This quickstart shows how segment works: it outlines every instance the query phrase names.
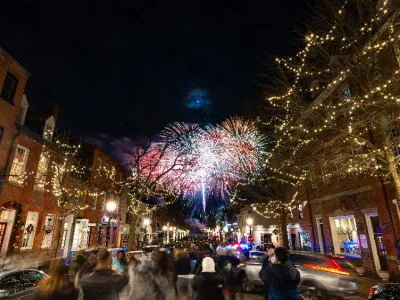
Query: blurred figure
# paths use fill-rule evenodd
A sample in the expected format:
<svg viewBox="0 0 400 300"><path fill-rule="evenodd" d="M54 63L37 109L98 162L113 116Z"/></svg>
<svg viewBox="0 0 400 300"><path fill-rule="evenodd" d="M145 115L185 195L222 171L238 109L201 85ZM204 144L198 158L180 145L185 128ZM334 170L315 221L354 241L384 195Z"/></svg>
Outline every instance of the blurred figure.
<svg viewBox="0 0 400 300"><path fill-rule="evenodd" d="M267 260L271 263L266 263L265 267L260 271L260 277L263 281L268 287L268 300L301 300L298 294L297 287L300 281L300 274L298 270L288 261L289 255L286 249L282 247L275 248L275 253L271 255Z"/></svg>
<svg viewBox="0 0 400 300"><path fill-rule="evenodd" d="M70 277L70 280L73 281L75 280L76 276L80 269L84 266L87 261L87 259L85 255L81 253L77 253L71 262L69 267L69 271L68 273Z"/></svg>
<svg viewBox="0 0 400 300"><path fill-rule="evenodd" d="M224 277L215 271L215 264L212 258L207 257L202 260L202 269L201 273L196 275L193 280L192 287L197 294L197 300L224 300L223 290L225 282Z"/></svg>
<svg viewBox="0 0 400 300"><path fill-rule="evenodd" d="M175 291L172 284L171 275L172 265L171 260L168 254L165 250L159 250L156 255L152 266L145 264L142 261L130 277L130 291L129 300L171 300L175 298Z"/></svg>
<svg viewBox="0 0 400 300"><path fill-rule="evenodd" d="M117 272L123 274L121 273L127 272L127 261L125 253L123 250L119 250L117 254L117 258L113 261L112 268L114 270Z"/></svg>
<svg viewBox="0 0 400 300"><path fill-rule="evenodd" d="M83 298L83 291L81 288L80 283L81 279L88 277L91 273L93 273L95 269L97 264L95 260L90 260L92 261L87 261L85 265L80 269L76 275L74 282L75 290L76 288L79 292L78 300L82 300Z"/></svg>
<svg viewBox="0 0 400 300"><path fill-rule="evenodd" d="M119 300L119 294L128 282L127 276L121 275L110 269L109 268L111 264L112 260L111 253L106 250L107 249L102 249L98 255L98 263L94 272L88 276L81 279L80 284L83 291L83 300L88 300L92 299L101 300Z"/></svg>
<svg viewBox="0 0 400 300"><path fill-rule="evenodd" d="M272 254L273 256L274 252L274 249L270 248L269 250L268 248L267 255L263 258L262 263L262 267L259 273L259 277L264 281L264 292L265 300L268 300L268 292L269 288L268 283L263 280L264 273L266 269L266 268L270 266L271 262L269 261Z"/></svg>
<svg viewBox="0 0 400 300"><path fill-rule="evenodd" d="M69 281L67 274L67 269L64 262L63 258L59 258L52 261L50 266L49 273L50 277L46 278L39 282L37 290L34 296L34 300L73 300L77 299L78 295L78 291L74 287L73 283Z"/></svg>
<svg viewBox="0 0 400 300"><path fill-rule="evenodd" d="M182 249L177 249L175 253L175 263L174 282L176 286L176 288L177 294L179 299L185 300L188 298L188 294L189 292L188 288L189 283L187 278L180 278L179 275L186 275L190 274L191 268L191 266L189 256L189 252L186 248L184 252Z"/></svg>

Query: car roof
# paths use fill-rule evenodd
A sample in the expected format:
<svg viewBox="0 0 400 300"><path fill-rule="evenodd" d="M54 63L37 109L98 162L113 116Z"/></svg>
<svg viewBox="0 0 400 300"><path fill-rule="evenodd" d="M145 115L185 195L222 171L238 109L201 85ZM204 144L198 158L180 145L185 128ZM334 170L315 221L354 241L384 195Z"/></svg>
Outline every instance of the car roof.
<svg viewBox="0 0 400 300"><path fill-rule="evenodd" d="M34 271L39 272L43 274L48 275L42 271L41 271L37 269L14 269L12 270L1 270L0 273L0 277L2 277L13 274L14 273L16 273L24 271Z"/></svg>

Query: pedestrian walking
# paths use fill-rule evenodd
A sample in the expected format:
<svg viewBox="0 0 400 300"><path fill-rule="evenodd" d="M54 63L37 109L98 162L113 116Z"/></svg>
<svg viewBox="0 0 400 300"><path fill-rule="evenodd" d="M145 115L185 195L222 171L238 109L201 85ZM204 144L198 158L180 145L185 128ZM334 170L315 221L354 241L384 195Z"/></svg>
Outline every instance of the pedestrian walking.
<svg viewBox="0 0 400 300"><path fill-rule="evenodd" d="M295 268L293 264L288 261L289 255L286 249L282 247L275 248L275 253L271 255L268 259L270 263L266 265L264 269L259 273L260 277L268 286L268 300L300 300L298 292L297 287L300 281L300 275L299 271Z"/></svg>
<svg viewBox="0 0 400 300"><path fill-rule="evenodd" d="M197 300L224 300L223 290L225 283L225 278L220 274L216 272L215 268L215 264L212 258L208 257L205 257L202 262L202 268L201 272L194 277L192 285L193 290L197 293Z"/></svg>
<svg viewBox="0 0 400 300"><path fill-rule="evenodd" d="M176 288L178 299L186 300L188 298L189 290L189 283L187 278L178 277L184 275L189 275L191 270L191 266L189 256L189 252L181 249L177 249L175 255L175 264L174 281Z"/></svg>
<svg viewBox="0 0 400 300"><path fill-rule="evenodd" d="M59 258L52 261L50 265L49 273L49 277L44 279L39 282L38 287L35 293L34 298L36 300L76 300L78 296L78 291L74 287L73 283L69 279L68 274L68 270L62 258Z"/></svg>
<svg viewBox="0 0 400 300"><path fill-rule="evenodd" d="M78 300L82 300L83 298L83 291L80 285L81 278L82 279L87 277L92 273L93 273L96 267L97 263L93 260L90 261L88 260L85 265L81 267L79 271L77 273L74 282L75 290L76 288L79 292Z"/></svg>
<svg viewBox="0 0 400 300"><path fill-rule="evenodd" d="M163 250L159 250L156 255L152 265L147 263L144 265L142 261L135 269L130 269L130 291L129 300L170 300L175 299L175 290L171 279L172 263L167 251Z"/></svg>
<svg viewBox="0 0 400 300"><path fill-rule="evenodd" d="M128 282L127 276L118 274L118 273L110 269L112 261L112 257L110 252L103 248L98 255L98 263L94 272L88 276L81 279L80 284L83 291L83 300L89 300L93 299L100 300L119 300L119 294Z"/></svg>
<svg viewBox="0 0 400 300"><path fill-rule="evenodd" d="M113 261L112 268L112 269L121 274L125 272L128 272L127 267L128 264L127 261L125 253L123 250L119 250L117 254L117 258Z"/></svg>

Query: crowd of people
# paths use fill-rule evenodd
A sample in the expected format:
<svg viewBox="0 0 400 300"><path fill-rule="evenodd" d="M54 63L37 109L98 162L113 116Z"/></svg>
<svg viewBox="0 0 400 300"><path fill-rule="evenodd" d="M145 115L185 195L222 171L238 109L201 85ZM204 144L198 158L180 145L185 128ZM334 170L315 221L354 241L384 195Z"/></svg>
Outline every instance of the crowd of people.
<svg viewBox="0 0 400 300"><path fill-rule="evenodd" d="M119 251L116 259L112 259L112 253L104 248L97 253L92 253L88 256L78 253L67 267L63 259L53 259L49 271L49 277L44 279L39 283L35 296L35 300L50 300L54 299L65 300L86 300L90 299L109 300L161 300L178 299L187 300L189 295L195 294L197 300L221 300L233 297L240 292L240 282L232 275L232 266L239 263L240 259L232 261L226 253L221 253L221 248L203 244L201 247L193 245L186 248L177 248L172 252L165 248L160 248L150 255L144 255L138 259L134 256L126 257L124 251ZM259 275L265 284L266 299L274 300L279 299L295 300L299 299L297 288L300 278L299 273L289 261L287 252L283 247L269 250Z"/></svg>

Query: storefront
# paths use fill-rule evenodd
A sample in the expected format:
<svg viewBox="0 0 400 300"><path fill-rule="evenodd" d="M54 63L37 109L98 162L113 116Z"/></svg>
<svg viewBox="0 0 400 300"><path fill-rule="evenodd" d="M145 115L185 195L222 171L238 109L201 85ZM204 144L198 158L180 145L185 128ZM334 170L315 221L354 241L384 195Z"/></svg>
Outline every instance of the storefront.
<svg viewBox="0 0 400 300"><path fill-rule="evenodd" d="M90 238L90 233L89 220L87 219L76 219L75 221L75 225L73 235L71 249L71 257L73 257L76 252L87 249L89 244Z"/></svg>
<svg viewBox="0 0 400 300"><path fill-rule="evenodd" d="M332 234L332 238L335 254L343 254L356 257L357 258L361 258L361 253L359 237L357 233L357 225L355 219L353 215L348 216L332 217L330 219L331 230Z"/></svg>

